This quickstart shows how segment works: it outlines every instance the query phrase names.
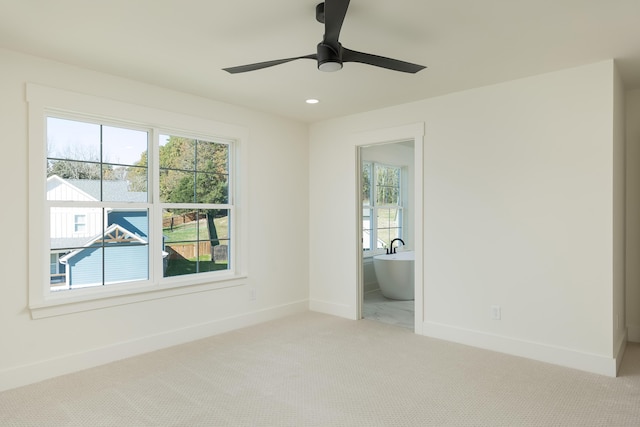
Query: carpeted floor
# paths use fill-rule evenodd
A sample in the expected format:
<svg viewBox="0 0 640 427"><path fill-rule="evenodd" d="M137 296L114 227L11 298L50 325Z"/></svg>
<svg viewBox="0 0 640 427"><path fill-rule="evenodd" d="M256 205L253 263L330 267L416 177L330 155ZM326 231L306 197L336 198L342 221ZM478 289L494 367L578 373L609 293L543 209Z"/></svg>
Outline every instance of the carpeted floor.
<svg viewBox="0 0 640 427"><path fill-rule="evenodd" d="M628 344L619 378L610 378L419 336L406 329L369 320L353 321L315 313L306 313L278 320L0 393L0 425L9 426L640 426L640 344Z"/></svg>

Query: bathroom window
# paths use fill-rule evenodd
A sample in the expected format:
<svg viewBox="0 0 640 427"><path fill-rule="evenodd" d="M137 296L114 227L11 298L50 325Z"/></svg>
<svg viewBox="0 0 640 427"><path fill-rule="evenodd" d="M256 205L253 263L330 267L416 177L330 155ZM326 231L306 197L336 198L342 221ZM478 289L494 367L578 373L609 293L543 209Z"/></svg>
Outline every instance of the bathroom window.
<svg viewBox="0 0 640 427"><path fill-rule="evenodd" d="M393 238L403 238L403 217L402 172L402 168L398 166L386 165L374 162L364 162L362 169L363 232L363 250L374 252L388 247Z"/></svg>

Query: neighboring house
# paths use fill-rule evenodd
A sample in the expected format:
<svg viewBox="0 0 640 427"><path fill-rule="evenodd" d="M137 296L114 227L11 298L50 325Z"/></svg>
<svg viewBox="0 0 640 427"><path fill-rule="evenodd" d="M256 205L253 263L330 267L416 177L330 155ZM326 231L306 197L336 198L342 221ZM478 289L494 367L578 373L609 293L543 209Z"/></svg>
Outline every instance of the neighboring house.
<svg viewBox="0 0 640 427"><path fill-rule="evenodd" d="M51 207L50 222L50 233L51 251L50 268L52 289L68 289L148 279L148 215L146 209L119 209L92 207L75 207ZM99 180L66 180L54 175L47 179L47 200L94 201L146 202L148 193L129 191L128 181L102 181L102 189Z"/></svg>

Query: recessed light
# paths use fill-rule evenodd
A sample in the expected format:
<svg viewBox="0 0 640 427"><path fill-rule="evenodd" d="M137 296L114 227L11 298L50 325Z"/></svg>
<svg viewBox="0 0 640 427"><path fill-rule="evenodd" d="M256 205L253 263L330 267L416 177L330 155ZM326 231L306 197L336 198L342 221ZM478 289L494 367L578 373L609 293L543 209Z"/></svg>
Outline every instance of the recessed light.
<svg viewBox="0 0 640 427"><path fill-rule="evenodd" d="M305 102L308 104L315 104L319 103L319 100L317 99L307 99Z"/></svg>

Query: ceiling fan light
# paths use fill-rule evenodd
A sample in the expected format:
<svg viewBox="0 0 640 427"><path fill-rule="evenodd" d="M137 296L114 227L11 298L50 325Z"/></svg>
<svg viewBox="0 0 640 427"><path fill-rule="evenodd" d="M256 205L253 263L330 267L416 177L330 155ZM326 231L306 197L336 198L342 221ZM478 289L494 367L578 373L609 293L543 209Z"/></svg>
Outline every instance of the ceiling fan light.
<svg viewBox="0 0 640 427"><path fill-rule="evenodd" d="M343 67L342 63L338 62L326 61L328 62L320 63L317 68L321 71L326 72L334 72L339 70Z"/></svg>
<svg viewBox="0 0 640 427"><path fill-rule="evenodd" d="M318 69L325 72L333 72L342 69L342 59L340 53L342 49L341 45L336 46L338 47L333 47L327 44L319 43L317 46L317 55Z"/></svg>

